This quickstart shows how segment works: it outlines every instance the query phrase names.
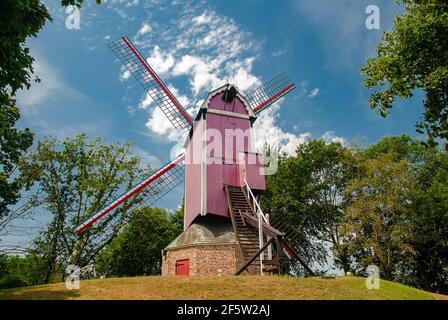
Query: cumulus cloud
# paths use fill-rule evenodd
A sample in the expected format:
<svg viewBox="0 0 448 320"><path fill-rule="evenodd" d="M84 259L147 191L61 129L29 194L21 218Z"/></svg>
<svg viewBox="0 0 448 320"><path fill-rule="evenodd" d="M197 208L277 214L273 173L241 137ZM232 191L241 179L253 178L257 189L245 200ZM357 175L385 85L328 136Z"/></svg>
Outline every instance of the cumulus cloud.
<svg viewBox="0 0 448 320"><path fill-rule="evenodd" d="M174 58L171 54L162 52L159 46L156 45L153 50L150 56L147 60L148 64L160 75L164 75L165 74L173 67L175 62Z"/></svg>
<svg viewBox="0 0 448 320"><path fill-rule="evenodd" d="M254 130L255 148L257 151L261 151L265 143L276 147L280 147L282 152L286 153L289 155L293 155L299 145L307 142L312 135L308 132L296 134L285 131L276 124L277 117L278 119L280 107L284 100L283 98L261 113L254 124Z"/></svg>
<svg viewBox="0 0 448 320"><path fill-rule="evenodd" d="M343 145L344 145L348 142L347 141L345 138L334 135L336 134L332 131L327 131L329 132L325 132L324 134L321 138L327 143L338 142Z"/></svg>
<svg viewBox="0 0 448 320"><path fill-rule="evenodd" d="M171 141L175 141L179 140L179 135L176 129L174 129L172 125L168 120L164 114L161 109L156 107L151 109L149 118L145 125L148 128L152 130L156 134L165 136Z"/></svg>
<svg viewBox="0 0 448 320"><path fill-rule="evenodd" d="M164 26L139 38L143 48L152 42L157 41L158 45L153 47L149 62L158 73L163 73L166 78L175 77L181 75L188 76L191 93L194 98L224 84L228 81L234 81L241 90L250 88L260 83L259 78L252 74L252 64L257 54L258 49L249 33L241 30L235 21L212 10L204 10L201 5L189 3L182 8L178 19L172 25ZM161 50L162 46L169 49L165 51ZM155 39L155 34L162 36Z"/></svg>

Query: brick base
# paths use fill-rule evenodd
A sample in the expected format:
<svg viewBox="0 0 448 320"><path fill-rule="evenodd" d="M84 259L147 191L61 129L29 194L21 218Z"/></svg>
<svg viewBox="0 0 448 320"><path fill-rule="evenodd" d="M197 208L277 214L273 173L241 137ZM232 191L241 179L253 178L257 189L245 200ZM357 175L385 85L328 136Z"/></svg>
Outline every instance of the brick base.
<svg viewBox="0 0 448 320"><path fill-rule="evenodd" d="M230 219L209 215L199 218L177 238L162 251L162 276L169 276L176 275L176 261L189 259L189 275L193 276L214 275L233 275L244 265L244 261L240 246L237 243L232 227ZM255 261L243 274L260 274L260 268Z"/></svg>
<svg viewBox="0 0 448 320"><path fill-rule="evenodd" d="M178 248L165 251L162 258L162 276L169 276L177 274L175 269L176 261L180 260L189 259L190 261L190 270L189 275L193 276L206 275L234 275L242 265L243 261L239 248L236 244L204 245L191 246L183 248Z"/></svg>

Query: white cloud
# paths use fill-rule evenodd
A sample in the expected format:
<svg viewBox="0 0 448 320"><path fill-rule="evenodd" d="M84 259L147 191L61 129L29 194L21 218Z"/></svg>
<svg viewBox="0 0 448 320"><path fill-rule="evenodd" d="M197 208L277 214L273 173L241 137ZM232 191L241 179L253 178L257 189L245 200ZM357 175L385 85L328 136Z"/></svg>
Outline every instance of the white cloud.
<svg viewBox="0 0 448 320"><path fill-rule="evenodd" d="M308 95L309 98L313 98L319 95L320 91L320 89L319 88L315 88L311 90Z"/></svg>
<svg viewBox="0 0 448 320"><path fill-rule="evenodd" d="M172 85L170 84L167 86L170 91L176 98L181 105L185 108L187 108L190 104L188 97L184 95L181 95L177 88L176 88Z"/></svg>
<svg viewBox="0 0 448 320"><path fill-rule="evenodd" d="M203 89L210 90L219 86L223 84L225 81L219 78L213 70L211 63L202 58L188 55L184 55L181 59L175 66L173 70L173 75L190 75L190 79L189 81L193 92L195 96L199 94Z"/></svg>
<svg viewBox="0 0 448 320"><path fill-rule="evenodd" d="M204 13L200 15L193 18L192 21L195 25L210 24L212 21L212 16L210 15L206 12L204 12Z"/></svg>
<svg viewBox="0 0 448 320"><path fill-rule="evenodd" d="M265 143L273 146L280 147L281 151L285 152L289 155L293 155L299 145L307 142L311 136L311 134L307 132L296 134L284 131L283 129L276 125L276 118L278 118L280 106L284 100L280 98L280 100L261 113L259 115L254 125L254 130L255 146L256 150L260 151Z"/></svg>
<svg viewBox="0 0 448 320"><path fill-rule="evenodd" d="M149 109L149 108L154 102L154 101L151 96L150 93L146 93L142 99L140 101L138 107L140 109ZM150 90L151 94L152 94L154 90Z"/></svg>
<svg viewBox="0 0 448 320"><path fill-rule="evenodd" d="M196 3L182 4L179 14L180 18L171 25L153 26L154 31L139 38L142 48L147 47L150 42L155 40L161 46L154 49L148 61L157 73L164 74L168 78L173 76L186 75L189 79L190 87L193 97L203 94L231 80L242 90L259 83L259 79L250 72L258 49L249 33L242 31L235 21L212 10L203 10L203 4ZM169 51L163 52L160 47L170 48ZM155 34L159 36L155 39Z"/></svg>
<svg viewBox="0 0 448 320"><path fill-rule="evenodd" d="M139 30L138 29L137 36L141 36L147 33L151 32L152 29L150 25L147 22L143 23Z"/></svg>
<svg viewBox="0 0 448 320"><path fill-rule="evenodd" d="M131 77L131 73L130 72L125 66L121 66L119 77L120 81L123 82L127 80Z"/></svg>
<svg viewBox="0 0 448 320"><path fill-rule="evenodd" d="M271 57L278 57L283 55L286 54L286 50L280 50L272 52Z"/></svg>
<svg viewBox="0 0 448 320"><path fill-rule="evenodd" d="M147 60L148 64L155 70L157 74L162 75L166 74L174 65L175 61L172 55L168 53L166 54L162 53L160 47L156 45L153 50L150 56Z"/></svg>
<svg viewBox="0 0 448 320"><path fill-rule="evenodd" d="M146 122L145 126L155 133L159 135L164 136L170 141L175 141L182 140L177 130L173 126L167 118L160 108L156 107L151 109L148 121Z"/></svg>
<svg viewBox="0 0 448 320"><path fill-rule="evenodd" d="M328 131L327 133L326 131L322 137L322 139L327 143L338 142L343 145L344 145L348 142L347 141L345 138L334 135L336 134L332 131Z"/></svg>

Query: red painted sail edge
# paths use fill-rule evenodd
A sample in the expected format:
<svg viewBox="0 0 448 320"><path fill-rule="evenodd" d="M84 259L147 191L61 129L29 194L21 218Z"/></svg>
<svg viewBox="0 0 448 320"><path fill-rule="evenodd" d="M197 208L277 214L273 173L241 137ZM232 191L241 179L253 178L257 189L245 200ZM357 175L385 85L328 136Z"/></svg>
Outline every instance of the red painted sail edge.
<svg viewBox="0 0 448 320"><path fill-rule="evenodd" d="M173 161L164 167L163 167L147 179L142 182L134 188L129 191L121 196L116 200L102 209L100 211L77 227L76 226L75 232L79 235L99 219L118 206L140 191L151 183L170 170L178 164L184 160L185 155L181 155Z"/></svg>
<svg viewBox="0 0 448 320"><path fill-rule="evenodd" d="M181 113L183 115L190 125L194 125L191 118L185 110L178 102L171 93L161 81L157 75L155 73L147 64L141 56L125 36L123 36L122 39L138 59L144 66L154 79L159 85L171 101Z"/></svg>
<svg viewBox="0 0 448 320"><path fill-rule="evenodd" d="M253 112L256 113L260 111L264 108L268 106L270 104L274 102L282 96L291 90L295 88L295 84L293 83L288 86L280 91L276 94L271 97L267 100L262 103L258 106L253 109Z"/></svg>

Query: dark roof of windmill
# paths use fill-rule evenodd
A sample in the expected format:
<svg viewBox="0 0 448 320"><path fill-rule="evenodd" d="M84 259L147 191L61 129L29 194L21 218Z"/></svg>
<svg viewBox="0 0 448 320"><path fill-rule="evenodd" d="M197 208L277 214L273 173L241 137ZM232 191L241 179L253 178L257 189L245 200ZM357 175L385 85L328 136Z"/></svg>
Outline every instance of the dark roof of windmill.
<svg viewBox="0 0 448 320"><path fill-rule="evenodd" d="M229 218L220 217L212 215L208 215L204 216L200 216L191 224L189 228L180 235L165 248L165 250L170 250L182 247L194 245L208 245L231 244L236 244L236 240L231 223Z"/></svg>

